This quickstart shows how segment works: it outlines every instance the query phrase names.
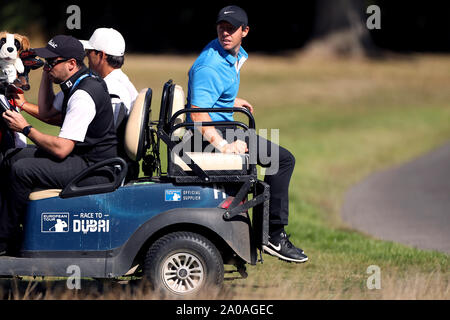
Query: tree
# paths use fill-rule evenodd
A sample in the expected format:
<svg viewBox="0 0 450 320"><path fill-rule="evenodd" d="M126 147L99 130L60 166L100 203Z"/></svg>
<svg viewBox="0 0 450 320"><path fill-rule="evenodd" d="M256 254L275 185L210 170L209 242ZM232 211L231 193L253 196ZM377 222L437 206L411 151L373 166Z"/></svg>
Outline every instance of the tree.
<svg viewBox="0 0 450 320"><path fill-rule="evenodd" d="M0 13L0 30L7 30L11 32L22 32L29 31L29 22L38 19L41 12L41 9L38 4L30 0L9 0L2 2Z"/></svg>
<svg viewBox="0 0 450 320"><path fill-rule="evenodd" d="M313 55L318 55L352 57L362 57L379 55L379 51L372 41L369 31L366 25L367 16L366 11L367 7L365 1L361 0L316 0L316 8L315 19L311 41L305 48L306 52Z"/></svg>

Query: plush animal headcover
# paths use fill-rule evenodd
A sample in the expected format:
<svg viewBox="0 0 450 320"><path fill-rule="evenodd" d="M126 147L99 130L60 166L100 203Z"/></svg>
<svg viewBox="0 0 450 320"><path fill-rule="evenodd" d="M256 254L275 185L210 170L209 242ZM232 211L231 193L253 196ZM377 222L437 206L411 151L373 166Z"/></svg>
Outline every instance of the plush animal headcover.
<svg viewBox="0 0 450 320"><path fill-rule="evenodd" d="M29 90L28 77L28 72L33 68L29 66L29 58L21 59L21 54L29 55L30 43L27 37L19 34L14 34L4 31L0 33L0 76L2 79L0 86L1 88L0 93L6 95L2 98L11 98L10 96L21 90ZM7 129L5 123L1 122L0 125L0 155L9 148L26 146L26 140L22 136ZM25 63L21 60L28 61Z"/></svg>
<svg viewBox="0 0 450 320"><path fill-rule="evenodd" d="M36 57L36 53L30 48L30 43L27 37L19 34L12 34L5 31L0 32L0 70L0 76L7 76L8 82L13 84L16 87L25 90L30 90L28 75L30 71L37 69L43 66L44 62Z"/></svg>
<svg viewBox="0 0 450 320"><path fill-rule="evenodd" d="M28 38L19 34L12 34L5 31L0 32L0 66L7 75L8 77L8 81L11 83L16 79L19 74L24 72L24 66L21 60L19 54L23 51L29 50L30 44Z"/></svg>

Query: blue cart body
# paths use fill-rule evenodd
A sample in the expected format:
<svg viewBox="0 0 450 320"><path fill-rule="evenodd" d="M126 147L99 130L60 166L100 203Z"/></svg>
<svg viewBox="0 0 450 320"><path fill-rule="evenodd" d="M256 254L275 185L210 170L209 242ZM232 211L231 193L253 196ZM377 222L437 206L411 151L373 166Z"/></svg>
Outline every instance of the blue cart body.
<svg viewBox="0 0 450 320"><path fill-rule="evenodd" d="M30 202L24 225L24 238L22 250L30 253L34 251L68 251L72 250L95 251L106 251L121 247L132 235L138 228L159 214L175 209L204 208L216 208L226 197L225 193L217 189L206 186L177 186L170 183L144 183L119 188L115 192L64 199L57 197L33 201Z"/></svg>

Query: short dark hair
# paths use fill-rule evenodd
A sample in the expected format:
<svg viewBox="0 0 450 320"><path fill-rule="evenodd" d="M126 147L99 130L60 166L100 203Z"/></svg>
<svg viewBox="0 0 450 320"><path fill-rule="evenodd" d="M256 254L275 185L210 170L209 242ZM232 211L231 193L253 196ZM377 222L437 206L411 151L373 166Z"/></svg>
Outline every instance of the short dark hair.
<svg viewBox="0 0 450 320"><path fill-rule="evenodd" d="M106 54L106 59L109 65L114 68L116 69L121 68L124 63L124 56L115 56Z"/></svg>
<svg viewBox="0 0 450 320"><path fill-rule="evenodd" d="M80 68L84 67L85 65L83 60L78 60L76 59L77 66Z"/></svg>

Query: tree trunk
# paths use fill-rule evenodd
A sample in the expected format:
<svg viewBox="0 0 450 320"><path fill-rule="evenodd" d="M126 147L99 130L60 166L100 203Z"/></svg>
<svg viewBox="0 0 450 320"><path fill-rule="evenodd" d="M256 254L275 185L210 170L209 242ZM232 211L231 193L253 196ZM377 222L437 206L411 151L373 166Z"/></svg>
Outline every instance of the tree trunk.
<svg viewBox="0 0 450 320"><path fill-rule="evenodd" d="M368 16L366 13L366 4L364 0L316 0L316 16L312 39L306 47L307 52L314 55L320 55L346 57L364 57L376 55L378 51L373 43L366 25L366 20Z"/></svg>

